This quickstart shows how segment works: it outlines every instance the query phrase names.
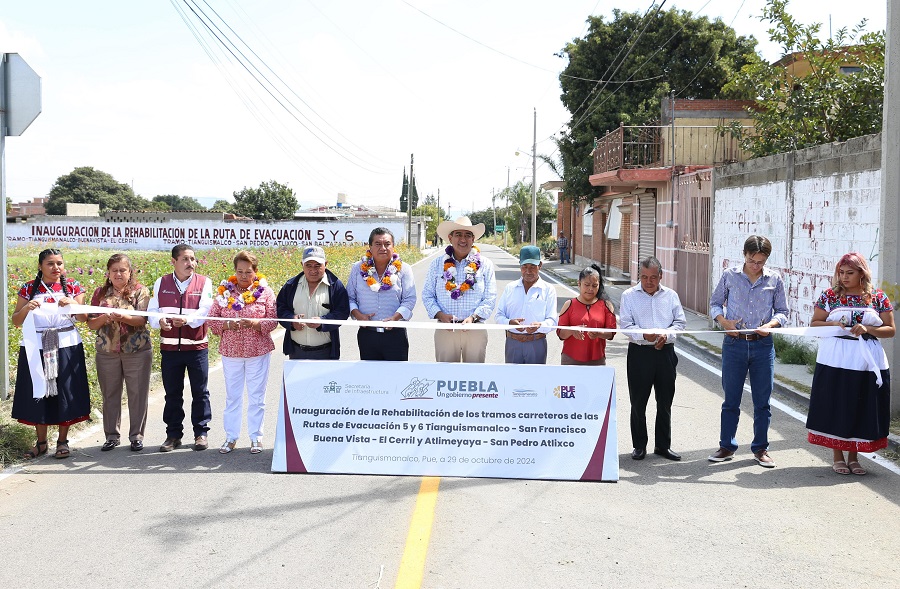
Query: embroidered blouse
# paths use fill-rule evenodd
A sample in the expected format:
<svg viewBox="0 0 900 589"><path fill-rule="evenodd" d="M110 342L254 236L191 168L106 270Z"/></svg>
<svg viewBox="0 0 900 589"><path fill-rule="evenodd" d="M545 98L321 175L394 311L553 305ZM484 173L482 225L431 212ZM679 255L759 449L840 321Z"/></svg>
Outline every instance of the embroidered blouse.
<svg viewBox="0 0 900 589"><path fill-rule="evenodd" d="M893 306L885 293L880 290L875 290L872 294L871 302L868 306L864 300L862 295L857 295L843 294L839 295L830 288L822 292L815 304L815 307L830 312L837 308L844 307L860 309L851 313L851 321L849 327L862 322L862 316L866 308L873 308L878 314L889 311L893 311Z"/></svg>
<svg viewBox="0 0 900 589"><path fill-rule="evenodd" d="M219 350L223 356L233 358L251 358L261 356L272 352L275 348L271 333L277 326L275 307L275 295L270 287L265 287L261 295L252 303L244 305L239 311L221 306L217 297L209 313L208 317L220 317L238 320L242 318L263 319L260 323L261 332L251 328L242 328L235 330L225 330L225 321L216 320L209 322L211 331L220 337Z"/></svg>

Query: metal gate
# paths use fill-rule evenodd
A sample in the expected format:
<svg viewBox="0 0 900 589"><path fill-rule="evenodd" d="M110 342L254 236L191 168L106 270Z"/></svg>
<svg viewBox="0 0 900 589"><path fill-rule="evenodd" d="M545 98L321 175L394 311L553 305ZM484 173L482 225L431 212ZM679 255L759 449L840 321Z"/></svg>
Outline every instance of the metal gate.
<svg viewBox="0 0 900 589"><path fill-rule="evenodd" d="M677 274L676 289L684 307L705 315L709 314L710 276L710 211L712 192L712 170L705 170L679 176L675 184L677 202L676 209L679 234L675 260Z"/></svg>
<svg viewBox="0 0 900 589"><path fill-rule="evenodd" d="M655 194L645 194L638 197L639 207L639 230L638 253L638 263L650 256L656 256L656 198Z"/></svg>

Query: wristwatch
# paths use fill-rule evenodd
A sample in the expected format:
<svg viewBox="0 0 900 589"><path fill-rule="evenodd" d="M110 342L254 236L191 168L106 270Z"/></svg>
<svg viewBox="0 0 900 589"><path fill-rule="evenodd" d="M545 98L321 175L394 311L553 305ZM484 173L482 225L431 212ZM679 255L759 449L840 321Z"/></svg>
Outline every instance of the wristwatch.
<svg viewBox="0 0 900 589"><path fill-rule="evenodd" d="M474 314L472 315L473 323L479 323L483 321L483 319L479 316L476 314Z"/></svg>

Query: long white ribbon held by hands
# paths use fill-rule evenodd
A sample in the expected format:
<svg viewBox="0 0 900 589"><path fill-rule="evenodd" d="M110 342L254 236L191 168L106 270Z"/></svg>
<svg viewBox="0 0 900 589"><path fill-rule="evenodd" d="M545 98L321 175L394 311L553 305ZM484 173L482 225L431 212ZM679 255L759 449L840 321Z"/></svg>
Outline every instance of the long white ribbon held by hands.
<svg viewBox="0 0 900 589"><path fill-rule="evenodd" d="M360 321L351 319L343 320L315 318L291 319L265 319L302 324L379 327L390 328L461 330L478 330L501 331L518 330L531 326L527 325L507 325L491 323L444 323L433 321ZM168 313L140 311L85 305L71 305L52 311L64 314L106 314L116 312L131 315L164 318L180 318L189 322L202 320L211 321L234 321L234 317L207 317L197 312L185 315ZM660 328L649 329L593 328L581 326L552 326L553 330L557 328L591 333L660 334L670 335L724 333L720 330L680 330ZM849 335L849 329L831 326L818 327L777 328L765 331L780 334L807 337L829 337ZM734 332L747 333L756 333L757 329L741 329Z"/></svg>

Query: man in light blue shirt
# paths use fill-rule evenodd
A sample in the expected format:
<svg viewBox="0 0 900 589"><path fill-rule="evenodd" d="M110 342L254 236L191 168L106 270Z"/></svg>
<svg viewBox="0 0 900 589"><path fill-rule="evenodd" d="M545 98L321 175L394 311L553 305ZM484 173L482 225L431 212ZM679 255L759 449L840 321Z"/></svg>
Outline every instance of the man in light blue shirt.
<svg viewBox="0 0 900 589"><path fill-rule="evenodd" d="M369 238L369 248L362 260L355 263L351 269L347 284L351 316L358 321L407 321L411 318L417 299L413 273L409 264L403 263L394 251L394 236L387 228L379 227L371 231ZM400 328L364 326L359 329L357 336L361 360L408 361L409 344L406 329Z"/></svg>
<svg viewBox="0 0 900 589"><path fill-rule="evenodd" d="M722 350L722 382L725 398L722 405L719 449L707 458L712 462L730 461L738 447L736 439L744 383L749 373L754 412L753 438L751 449L758 464L766 468L776 467L774 461L768 454L768 430L771 419L770 399L774 382L774 346L769 329L785 325L788 312L784 284L779 274L765 267L772 250L771 242L763 236L752 235L745 242L743 250L744 262L740 267L726 269L710 299L710 315L725 331ZM755 330L742 332L736 330Z"/></svg>
<svg viewBox="0 0 900 589"><path fill-rule="evenodd" d="M542 265L540 250L535 246L529 245L520 249L520 263L521 279L507 285L499 300L496 320L498 324L524 326L506 332L505 353L505 363L510 364L546 364L547 350L547 335L558 322L557 299L555 288L540 278L539 271Z"/></svg>
<svg viewBox="0 0 900 589"><path fill-rule="evenodd" d="M438 256L430 265L422 292L422 297L428 316L442 323L459 323L461 328L452 330L442 329L435 330L435 357L437 362L456 362L481 363L485 361L488 336L487 331L466 329L466 325L483 322L493 314L496 301L496 286L493 263L481 254L474 242L484 234L484 223L473 225L470 219L464 216L454 221L444 221L437 228L438 235L449 244L442 255Z"/></svg>

